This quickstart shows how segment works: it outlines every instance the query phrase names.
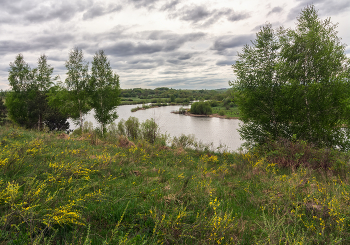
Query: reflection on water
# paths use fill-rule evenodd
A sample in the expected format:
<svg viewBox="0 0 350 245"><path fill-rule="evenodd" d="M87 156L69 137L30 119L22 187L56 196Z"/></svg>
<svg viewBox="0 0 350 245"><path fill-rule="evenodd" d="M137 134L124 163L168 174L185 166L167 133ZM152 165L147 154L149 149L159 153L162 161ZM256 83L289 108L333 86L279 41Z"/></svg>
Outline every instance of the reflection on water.
<svg viewBox="0 0 350 245"><path fill-rule="evenodd" d="M240 121L235 119L226 119L203 117L193 117L170 113L172 111L179 110L180 106L170 106L147 109L148 110L141 110L134 112L130 110L138 105L124 105L117 108L118 118L115 122L117 124L122 119L127 120L130 116L137 117L141 123L147 119L154 118L155 122L159 125L160 132L170 134L170 136L179 136L183 134L187 135L191 134L195 135L196 139L206 144L213 143L215 149L217 147L221 144L227 146L228 151L234 151L238 149L243 142L240 138L238 131ZM91 111L85 116L85 121L91 121L95 128L99 125L93 116L95 112ZM77 127L70 121L70 129L74 129Z"/></svg>

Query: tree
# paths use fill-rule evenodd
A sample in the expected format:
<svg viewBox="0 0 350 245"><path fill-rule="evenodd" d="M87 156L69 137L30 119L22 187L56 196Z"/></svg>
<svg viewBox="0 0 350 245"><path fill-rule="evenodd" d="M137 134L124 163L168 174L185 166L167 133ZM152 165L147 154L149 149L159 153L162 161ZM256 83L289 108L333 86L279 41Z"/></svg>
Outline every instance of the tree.
<svg viewBox="0 0 350 245"><path fill-rule="evenodd" d="M234 86L235 93L234 94L236 103L239 105L241 118L243 122L240 131L241 136L249 142L264 143L268 138L286 137L283 134L285 126L283 116L279 111L281 91L283 84L279 78L276 69L279 55L278 51L280 47L277 36L270 24L266 24L256 35L256 40L252 41L252 46L245 45L242 53L239 53L239 60L232 66L237 76Z"/></svg>
<svg viewBox="0 0 350 245"><path fill-rule="evenodd" d="M34 74L35 77L34 82L31 87L31 92L34 97L32 101L34 104L32 109L38 116L38 129L41 130L44 118L43 118L46 111L49 110L49 106L47 102L47 94L50 88L53 84L54 79L52 77L53 72L54 68L47 64L47 56L43 54L38 60L38 67L35 69Z"/></svg>
<svg viewBox="0 0 350 245"><path fill-rule="evenodd" d="M38 60L38 67L32 70L26 62L25 62L22 54L18 54L14 62L10 64L9 75L8 79L13 90L8 95L6 99L6 105L8 108L10 118L18 124L27 128L32 128L37 127L40 131L45 120L47 123L47 117L52 118L49 120L54 121L51 116L53 108L50 108L47 101L49 89L53 84L54 79L52 78L53 68L47 64L47 56L42 54ZM58 120L63 121L62 116Z"/></svg>
<svg viewBox="0 0 350 245"><path fill-rule="evenodd" d="M281 30L281 57L280 68L281 79L289 83L284 95L291 101L295 101L289 118L291 131L299 138L307 140L321 146L331 146L348 147L347 136L348 128L341 128L341 125L349 122L349 80L347 63L348 59L344 53L346 45L341 43L336 30L337 24L333 24L329 18L323 20L319 19L317 12L314 6L309 6L302 11L297 19L298 21L295 30Z"/></svg>
<svg viewBox="0 0 350 245"><path fill-rule="evenodd" d="M90 103L91 107L95 109L95 118L101 125L101 131L104 133L106 129L106 125L114 121L118 116L116 112L116 108L120 102L120 93L119 76L113 73L108 60L103 50L99 50L93 58L91 76L89 88L91 98Z"/></svg>
<svg viewBox="0 0 350 245"><path fill-rule="evenodd" d="M83 51L76 48L69 53L69 58L66 62L65 65L67 69L67 77L65 80L65 87L60 87L60 92L61 102L59 107L62 112L69 112L69 116L76 120L79 119L80 128L82 131L83 123L83 117L91 108L89 105L88 86L89 82L88 69L88 63L84 60Z"/></svg>
<svg viewBox="0 0 350 245"><path fill-rule="evenodd" d="M349 103L349 75L348 60L344 53L345 45L341 43L335 32L336 25L332 24L328 18L324 21L319 19L314 6L308 6L299 14L296 30L281 28L277 34L267 25L258 32L256 40L252 42L252 46L246 45L233 67L238 79L232 84L235 90L235 99L240 108L243 124L240 131L242 138L251 143L263 143L270 139L276 139L280 137L289 139L294 136L298 139L306 140L318 146L339 147L345 149L349 147L348 139L349 129L341 126L350 122Z"/></svg>
<svg viewBox="0 0 350 245"><path fill-rule="evenodd" d="M31 98L33 97L32 92L32 86L34 82L34 76L36 70L32 71L28 64L25 62L22 54L17 54L15 61L10 63L9 75L8 80L12 90L8 95L6 99L6 107L8 108L8 112L9 116L12 120L20 125L25 126L28 128L32 128L36 122L36 118L33 117L33 111L31 111L33 103L30 103Z"/></svg>

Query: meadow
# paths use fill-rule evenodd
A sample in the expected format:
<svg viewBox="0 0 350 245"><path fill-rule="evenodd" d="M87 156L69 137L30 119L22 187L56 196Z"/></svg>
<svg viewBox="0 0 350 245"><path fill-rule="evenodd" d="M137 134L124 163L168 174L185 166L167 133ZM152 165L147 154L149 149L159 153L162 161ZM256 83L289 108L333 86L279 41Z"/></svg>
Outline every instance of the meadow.
<svg viewBox="0 0 350 245"><path fill-rule="evenodd" d="M185 137L178 139L168 139L169 143L165 144L166 136L162 137L152 144L143 139L131 141L124 136L110 134L102 138L92 131L86 131L81 134L48 133L26 130L12 126L1 126L0 131L0 244L350 244L350 171L348 154L324 150L312 150L303 142L292 143L287 149L296 149L292 153L277 147L272 150L254 150L230 153L222 151L215 152L205 147L187 147L192 143Z"/></svg>

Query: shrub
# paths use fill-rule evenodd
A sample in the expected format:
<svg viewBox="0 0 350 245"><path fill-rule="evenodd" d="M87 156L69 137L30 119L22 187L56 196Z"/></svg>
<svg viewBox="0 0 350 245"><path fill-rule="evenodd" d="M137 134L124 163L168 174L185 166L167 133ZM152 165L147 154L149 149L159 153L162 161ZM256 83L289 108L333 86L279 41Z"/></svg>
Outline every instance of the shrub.
<svg viewBox="0 0 350 245"><path fill-rule="evenodd" d="M157 138L159 133L159 128L157 124L155 122L153 118L152 119L148 119L144 122L142 123L141 128L141 133L143 138L149 142L153 144Z"/></svg>
<svg viewBox="0 0 350 245"><path fill-rule="evenodd" d="M225 115L225 111L224 110L220 110L218 114L221 116L224 116Z"/></svg>
<svg viewBox="0 0 350 245"><path fill-rule="evenodd" d="M340 154L337 150L326 148L318 148L314 147L314 145L301 140L289 140L280 138L279 140L269 142L260 148L260 152L267 152L266 159L270 162L275 163L282 167L285 167L295 169L301 166L310 168L315 169L322 169L327 170L331 169L335 166L336 160L336 156Z"/></svg>
<svg viewBox="0 0 350 245"><path fill-rule="evenodd" d="M194 102L191 106L191 113L201 115L208 115L212 114L212 109L209 103L207 102Z"/></svg>
<svg viewBox="0 0 350 245"><path fill-rule="evenodd" d="M219 105L218 101L212 100L211 101L207 101L209 102L211 107L217 107Z"/></svg>
<svg viewBox="0 0 350 245"><path fill-rule="evenodd" d="M177 137L176 136L174 137L172 142L172 146L185 148L191 146L197 146L197 141L196 143L195 136L193 135L186 135L182 134L181 136Z"/></svg>
<svg viewBox="0 0 350 245"><path fill-rule="evenodd" d="M0 96L0 125L4 125L6 120L7 114L7 110L6 106L5 106L2 98Z"/></svg>
<svg viewBox="0 0 350 245"><path fill-rule="evenodd" d="M133 117L129 117L127 121L125 123L125 128L127 136L133 139L137 139L139 135L139 120L137 118Z"/></svg>
<svg viewBox="0 0 350 245"><path fill-rule="evenodd" d="M186 114L186 110L187 111L185 108L181 107L179 109L179 114Z"/></svg>
<svg viewBox="0 0 350 245"><path fill-rule="evenodd" d="M126 120L122 119L118 122L117 127L117 133L120 135L124 135L125 137L126 133L125 126L125 121Z"/></svg>
<svg viewBox="0 0 350 245"><path fill-rule="evenodd" d="M83 133L89 133L93 131L93 123L89 121L85 121L83 125Z"/></svg>

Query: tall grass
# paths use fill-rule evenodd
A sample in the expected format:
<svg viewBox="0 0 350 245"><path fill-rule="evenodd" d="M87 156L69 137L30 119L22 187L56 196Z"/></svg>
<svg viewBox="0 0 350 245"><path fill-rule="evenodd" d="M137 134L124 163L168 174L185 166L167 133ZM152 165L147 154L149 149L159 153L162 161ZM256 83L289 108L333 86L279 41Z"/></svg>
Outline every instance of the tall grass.
<svg viewBox="0 0 350 245"><path fill-rule="evenodd" d="M185 148L193 142L192 138L175 140L172 147L156 141L153 145L144 139L134 141L118 135L100 138L91 131L75 135L29 131L18 128L0 127L0 244L350 244L350 207L349 164L346 154L338 154L328 168L313 168L306 164L300 164L294 168L278 163L277 152L250 151L245 153L216 153L209 150ZM281 147L276 149L284 154Z"/></svg>

